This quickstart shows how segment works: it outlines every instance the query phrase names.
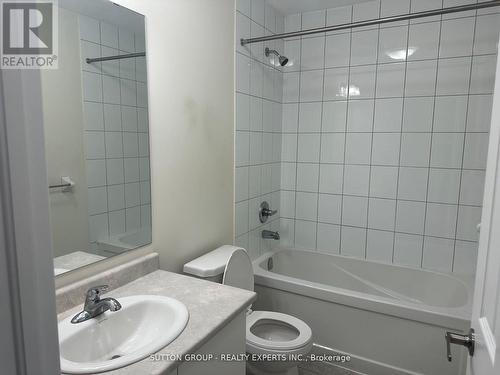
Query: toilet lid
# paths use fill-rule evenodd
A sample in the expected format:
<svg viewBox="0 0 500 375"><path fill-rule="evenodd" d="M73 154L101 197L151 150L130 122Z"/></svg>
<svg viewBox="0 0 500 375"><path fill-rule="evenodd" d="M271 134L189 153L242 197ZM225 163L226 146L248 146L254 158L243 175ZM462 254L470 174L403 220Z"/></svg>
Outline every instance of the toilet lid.
<svg viewBox="0 0 500 375"><path fill-rule="evenodd" d="M246 251L242 249L237 249L231 255L226 265L223 278L223 284L251 291L254 291L254 276L252 263Z"/></svg>

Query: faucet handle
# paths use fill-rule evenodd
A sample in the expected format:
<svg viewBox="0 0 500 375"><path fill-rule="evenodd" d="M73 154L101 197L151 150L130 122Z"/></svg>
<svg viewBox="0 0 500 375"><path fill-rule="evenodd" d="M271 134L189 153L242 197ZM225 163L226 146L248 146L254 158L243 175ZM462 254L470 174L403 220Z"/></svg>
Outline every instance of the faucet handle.
<svg viewBox="0 0 500 375"><path fill-rule="evenodd" d="M100 296L101 292L105 292L109 290L109 285L103 285L99 286L95 286L87 290L86 295L86 299L95 302L99 300L100 299L99 294Z"/></svg>
<svg viewBox="0 0 500 375"><path fill-rule="evenodd" d="M268 202L265 201L261 203L259 211L259 219L261 223L265 223L269 217L274 215L279 211L275 210L271 210L269 205Z"/></svg>
<svg viewBox="0 0 500 375"><path fill-rule="evenodd" d="M264 208L262 211L262 214L265 216L271 216L275 215L278 211L279 210L273 210Z"/></svg>
<svg viewBox="0 0 500 375"><path fill-rule="evenodd" d="M88 293L91 292L97 292L95 293L105 292L109 290L109 285L101 285L99 286L95 286L91 288L87 291Z"/></svg>

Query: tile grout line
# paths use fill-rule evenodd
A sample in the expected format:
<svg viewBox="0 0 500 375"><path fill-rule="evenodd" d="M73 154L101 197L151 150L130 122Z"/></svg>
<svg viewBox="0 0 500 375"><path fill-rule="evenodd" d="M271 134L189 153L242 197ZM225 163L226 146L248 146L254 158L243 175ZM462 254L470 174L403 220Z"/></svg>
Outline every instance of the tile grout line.
<svg viewBox="0 0 500 375"><path fill-rule="evenodd" d="M449 237L432 235L424 235L420 233L400 231L396 233L400 234L409 235L421 237L426 237L440 239L453 241L454 239L453 237ZM379 232L389 233L393 233L393 231L384 229L368 227L346 224L345 227L350 228L362 229L366 230L368 229ZM337 224L325 221L319 221L319 223L324 224L336 226L339 224ZM471 243L478 243L478 241L464 239L460 239L460 241ZM312 223L316 223L316 221L311 219L301 219L301 221ZM288 220L293 220L293 217L282 217Z"/></svg>
<svg viewBox="0 0 500 375"><path fill-rule="evenodd" d="M428 203L443 206L457 206L457 204L451 203L442 202L434 201L428 201ZM398 201L402 202L421 203L426 203L425 201L403 198L399 198ZM391 198L380 196L373 196L373 198L381 200L392 201L396 201L396 198ZM366 195L344 194L344 196L348 197L365 198L369 197ZM334 196L340 196L343 194L336 193L322 192L321 194L325 195ZM467 207L471 207L480 208L482 205L466 204L461 204L461 206ZM307 190L297 190L299 192L304 193L315 193L315 191ZM282 189L282 191L292 192L296 191L296 190L286 189ZM241 202L245 200L241 200L237 202ZM115 187L116 185L110 185ZM94 187L100 187L99 185ZM252 197L254 198L258 196Z"/></svg>
<svg viewBox="0 0 500 375"><path fill-rule="evenodd" d="M347 134L348 117L350 102L350 82L351 70L352 50L353 32L351 28L349 31L349 53L348 62L349 64L347 72L347 84L346 91L347 89L346 104L345 113L344 132L344 151L342 167L342 174L341 195L340 220L339 250L339 254L344 255L343 247L344 227L343 223L344 219L344 196L345 180L347 139ZM350 6L350 22L353 22L354 12L354 6Z"/></svg>
<svg viewBox="0 0 500 375"><path fill-rule="evenodd" d="M316 227L315 246L315 250L318 250L319 221L319 215L320 189L321 163L322 143L322 139L323 119L324 97L325 76L326 68L325 70L326 60L326 33L324 33L323 38L323 68L322 83L320 113L321 118L320 121L319 151L318 160L318 173L317 182L316 205ZM324 25L328 24L327 23L327 12L325 9L324 21Z"/></svg>
<svg viewBox="0 0 500 375"><path fill-rule="evenodd" d="M462 153L460 173L457 202L456 206L457 208L456 218L454 232L454 239L452 259L451 266L451 272L454 272L455 268L455 264L458 236L458 227L460 216L460 203L463 171L465 155L466 148L468 119L469 103L470 98L467 94L467 102L465 110L465 120L463 136ZM475 12L473 32L472 38L471 49L471 54L474 55L475 40L477 24L477 9ZM472 74L474 67L474 60L472 56L471 58L469 72L469 81L467 93L468 95L470 93L472 84Z"/></svg>
<svg viewBox="0 0 500 375"><path fill-rule="evenodd" d="M108 190L107 183L108 185L107 176L107 164L105 161L106 177L106 186L105 190L106 194L106 213L107 223L108 229L107 227L107 232L108 238L110 235L110 230L109 207L109 203ZM104 76L102 72L102 63L100 64L100 68L101 90L101 97L103 105L103 112L104 110ZM102 26L100 20L98 24L99 25L99 29L100 51L102 57ZM108 152L107 148L106 137L106 125L104 121L104 147L105 155L106 157Z"/></svg>
<svg viewBox="0 0 500 375"><path fill-rule="evenodd" d="M250 233L250 172L250 165L251 167L250 158L250 133L248 133L248 150L247 163L246 167L248 172L247 191L248 191L246 202L246 210L245 217L246 215L247 226L245 229L243 234L248 233ZM251 67L252 61L250 58L249 62L248 79L248 94L250 94L252 90L251 87ZM251 129L251 100L249 96L248 128ZM251 29L252 23L251 25L252 20L250 18L250 36L251 34ZM250 244L250 235L248 234L248 244ZM236 52L236 59L238 55L237 47L235 48ZM248 49L251 55L251 48ZM251 11L252 9L250 7L250 14L252 13ZM236 235L236 226L235 228L235 237ZM234 89L237 89L236 85Z"/></svg>
<svg viewBox="0 0 500 375"><path fill-rule="evenodd" d="M120 110L120 117L121 133L122 143L123 163L123 167L124 185L123 183L124 194L125 228L125 233L127 230L127 210L128 212L126 195L127 188L127 184L125 178L125 150L123 130L123 113L121 105L122 103L122 92L121 87L122 89L121 70L121 63L119 60L117 64L118 70L118 74L119 78L118 79L120 94L120 102L119 106ZM120 37L118 31L118 48L120 45ZM135 37L134 42L135 44Z"/></svg>
<svg viewBox="0 0 500 375"><path fill-rule="evenodd" d="M377 31L376 59L375 76L374 81L373 104L373 110L371 124L371 131L370 154L370 159L368 171L368 184L366 216L366 227L364 253L364 259L367 259L368 253L368 234L370 207L371 202L370 195L371 182L371 178L373 155L374 133L375 112L376 108L377 96L378 72L379 68L379 59L380 39L381 29L379 24L376 29ZM379 19L381 16L382 4L379 0Z"/></svg>
<svg viewBox="0 0 500 375"><path fill-rule="evenodd" d="M297 134L295 153L295 182L294 205L294 237L293 244L296 248L296 242L297 234L296 236L297 228L297 192L296 192L298 181L298 169L299 147L299 135ZM299 56L300 62L299 66L298 81L298 100L299 102L297 112L297 132L298 132L300 124L301 95L302 73L302 43L303 39L300 38ZM302 13L300 13L300 29L302 29Z"/></svg>
<svg viewBox="0 0 500 375"><path fill-rule="evenodd" d="M436 69L434 85L434 92L433 103L432 118L430 140L430 145L428 166L426 186L426 193L424 215L423 239L421 249L421 254L420 267L423 268L426 239L427 221L427 216L429 203L428 202L429 189L430 183L429 184L431 166L432 164L432 146L434 135L433 131L435 123L436 104L436 100L438 89L439 65L439 59L441 47L442 28L443 22L443 16L441 15L438 17L440 18L438 38L437 52ZM444 0L441 0L442 7Z"/></svg>
<svg viewBox="0 0 500 375"><path fill-rule="evenodd" d="M411 99L421 99L439 97L454 97L467 96L466 94L461 93L457 94L444 94L428 95L408 95L404 97ZM467 58L480 57L496 57L496 55L490 54L485 55L478 55L468 56L460 58L462 60ZM480 93L470 93L470 96L483 96L492 95L492 92L484 92ZM340 99L338 100L325 100L325 102L335 103L339 103L346 102L348 99ZM355 99L352 99L352 101L359 101L357 102L368 101L373 98L359 98ZM402 96L389 96L382 99L398 99L402 98ZM357 68L374 66L377 64L371 64L367 65L359 66L353 66ZM299 102L289 101L282 104L299 104ZM300 103L319 103L319 101L307 101L307 100ZM429 62L438 61L435 59L430 60L426 60L423 62ZM397 63L383 64L386 65L390 65L403 64L395 62ZM237 93L252 96L243 92L236 91ZM410 63L421 62L423 61L410 61ZM285 74L298 73L296 72L291 72ZM343 67L344 70L349 67ZM325 70L333 70L328 68ZM93 101L85 100L89 102Z"/></svg>
<svg viewBox="0 0 500 375"><path fill-rule="evenodd" d="M124 184L123 182L124 196L124 201L123 199L124 207L125 231L126 233L128 226L127 213L128 209L126 196L127 184L125 176L125 157L123 129L123 112L121 107L122 103L122 88L121 69L121 65L119 60L117 64L118 70L118 74L120 77L118 79L120 94L120 102L119 106L120 110L120 114L121 136L122 140L123 168ZM118 33L118 48L120 44L119 32ZM134 42L135 44L135 37ZM137 106L137 99L136 104Z"/></svg>
<svg viewBox="0 0 500 375"><path fill-rule="evenodd" d="M261 146L259 156L261 163L265 162L264 157L264 88L266 72L267 65L264 61L264 57L261 56L262 62L257 59L257 63L259 68L262 72L261 83L261 88L262 92L259 94L261 95L258 99L260 107L262 108L260 121L261 123L261 130L259 136L260 140L259 141ZM264 199L263 188L265 175L264 174L264 167L260 166L256 168L259 168L258 172L260 175L260 181L259 192L260 194L257 201L261 201ZM262 250L264 239L259 235L259 247L258 251L259 255L262 254ZM264 44L263 42L260 49L261 53L262 52ZM261 224L264 224L260 227L265 227L266 222ZM264 26L264 35L266 32L266 28ZM252 76L250 79L250 84L252 84ZM265 23L265 13L264 15L264 25ZM253 229L258 231L258 228ZM259 46L260 42L256 45ZM250 211L250 204L249 209Z"/></svg>
<svg viewBox="0 0 500 375"><path fill-rule="evenodd" d="M461 55L457 55L441 57L417 59L410 59L410 63L421 63L438 61L445 60L443 61L456 60L463 60L474 56L481 57L496 57L497 55L493 53L478 53L480 54ZM402 62L377 62L375 63L354 64L350 67L357 68L364 68L374 66L388 66L398 64L402 64ZM337 66L325 67L325 70L344 70L350 66L345 65L339 65ZM324 70L320 68L307 68L300 71L304 72L314 72ZM251 58L237 51L237 53L253 61L258 61L257 59ZM462 94L446 94L442 95L435 95L438 96L453 96L464 95ZM370 30L353 32L353 34L357 34L369 31L375 31L375 28ZM299 70L290 70L285 73L299 73ZM353 100L368 100L371 98L359 98ZM341 101L344 99L334 100L324 100L327 101ZM425 95L415 95L414 97L427 96ZM320 102L317 100L313 100L309 102ZM403 28L406 26L399 26L396 28ZM314 39L319 37L313 38L304 38L307 39ZM107 76L114 77L114 76L104 74ZM379 30L388 30L383 28L382 28ZM96 74L92 72L87 72L91 74ZM236 91L243 94L245 92ZM131 80L126 78L123 80ZM140 83L142 81L136 81Z"/></svg>
<svg viewBox="0 0 500 375"><path fill-rule="evenodd" d="M137 139L137 155L139 179L140 179L140 146L138 130L139 125L138 120L138 112L137 108L139 104L138 95L137 70L137 57L131 60L133 64L134 68L134 78L136 83L135 88L136 86L136 99L135 118L135 122L137 133L136 135ZM142 228L144 227L142 211L143 211L142 204L142 184L138 181L139 187L139 195L138 199L140 207L139 212L139 227ZM136 51L136 40L135 33L133 33L134 41L133 39L134 45L134 51ZM119 48L120 46L120 32L119 34ZM120 66L120 77L121 75L121 64ZM122 131L123 129L123 118L122 120ZM123 136L126 134L123 132ZM125 149L124 151L124 157L125 155Z"/></svg>
<svg viewBox="0 0 500 375"><path fill-rule="evenodd" d="M408 53L410 34L411 22L408 21L407 29L406 42L406 47L405 45L406 52L404 76L402 98L401 118L400 129L399 161L398 162L396 182L395 209L394 213L393 242L392 256L391 263L394 264L396 252L396 242L397 226L399 194L399 182L401 166L402 146L403 138L404 118L406 99L405 100L406 88L406 84L408 68ZM412 0L410 0L409 5L409 12L411 12Z"/></svg>

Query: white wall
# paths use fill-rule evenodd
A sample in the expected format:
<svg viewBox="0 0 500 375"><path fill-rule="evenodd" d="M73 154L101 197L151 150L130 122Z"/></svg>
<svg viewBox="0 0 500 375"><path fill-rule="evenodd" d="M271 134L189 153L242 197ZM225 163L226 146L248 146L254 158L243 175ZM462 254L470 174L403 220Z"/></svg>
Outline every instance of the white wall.
<svg viewBox="0 0 500 375"><path fill-rule="evenodd" d="M64 255L79 250L84 251L88 249L87 183L86 175L84 148L84 132L82 102L82 91L80 65L80 49L78 43L79 37L77 15L64 9L59 9L59 68L55 70L41 70L43 97L46 152L48 171L48 179L50 184L61 184L61 176L70 176L76 185L71 192L64 193L59 189L51 189L50 194L50 208L54 256Z"/></svg>

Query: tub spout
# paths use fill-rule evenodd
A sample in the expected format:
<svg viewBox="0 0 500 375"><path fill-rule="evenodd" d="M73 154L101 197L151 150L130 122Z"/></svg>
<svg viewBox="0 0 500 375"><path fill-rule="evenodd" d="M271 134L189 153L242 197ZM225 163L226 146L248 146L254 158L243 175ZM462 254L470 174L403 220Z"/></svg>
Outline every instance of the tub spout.
<svg viewBox="0 0 500 375"><path fill-rule="evenodd" d="M275 231L277 232L267 230L263 230L262 233L262 238L267 239L280 240L280 237L279 232Z"/></svg>

